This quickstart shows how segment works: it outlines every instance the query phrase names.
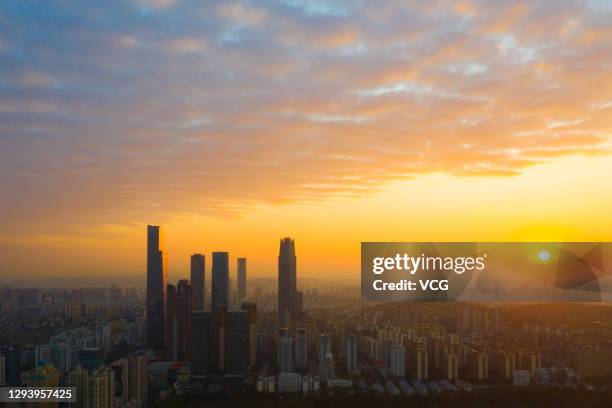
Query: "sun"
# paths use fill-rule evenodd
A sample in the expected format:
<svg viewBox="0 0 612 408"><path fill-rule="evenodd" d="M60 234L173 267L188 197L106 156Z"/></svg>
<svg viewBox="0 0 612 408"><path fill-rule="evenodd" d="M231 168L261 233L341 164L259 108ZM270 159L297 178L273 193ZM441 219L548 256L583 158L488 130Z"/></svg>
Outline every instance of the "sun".
<svg viewBox="0 0 612 408"><path fill-rule="evenodd" d="M546 250L541 250L538 254L538 259L544 262L546 262L550 260L551 256L550 252Z"/></svg>

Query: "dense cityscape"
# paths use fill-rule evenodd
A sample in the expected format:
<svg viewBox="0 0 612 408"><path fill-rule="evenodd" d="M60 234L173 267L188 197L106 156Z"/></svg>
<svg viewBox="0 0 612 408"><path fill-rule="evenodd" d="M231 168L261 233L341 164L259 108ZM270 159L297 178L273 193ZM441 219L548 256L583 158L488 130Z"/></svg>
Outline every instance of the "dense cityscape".
<svg viewBox="0 0 612 408"><path fill-rule="evenodd" d="M192 254L190 278L168 283L167 260L161 226L148 226L146 287L52 288L6 288L1 289L0 385L22 386L61 386L76 387L78 407L140 407L154 405L195 405L203 401L228 404L246 397L261 403L284 400L299 403L353 399L356 404L374 397L389 402L411 399L425 403L460 395L468 405L495 393L508 393L510 398L531 398L537 405L537 395L573 393L574 398L593 398L595 405L612 397L612 319L609 304L529 304L407 303L376 304L362 302L358 285L312 283L298 278L295 240L288 238L280 239L277 280L247 279L247 258L231 260L228 252L213 252L210 279L206 279L207 255ZM230 274L230 264L236 264L235 275Z"/></svg>

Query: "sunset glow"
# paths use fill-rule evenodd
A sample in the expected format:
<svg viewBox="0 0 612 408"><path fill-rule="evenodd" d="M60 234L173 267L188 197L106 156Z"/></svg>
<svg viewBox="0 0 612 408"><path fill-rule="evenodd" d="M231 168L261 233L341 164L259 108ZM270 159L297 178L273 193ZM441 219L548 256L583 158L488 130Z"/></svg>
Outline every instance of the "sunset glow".
<svg viewBox="0 0 612 408"><path fill-rule="evenodd" d="M612 241L611 137L612 133L612 9L607 2L396 2L288 2L195 2L136 0L112 2L81 10L70 2L52 1L35 8L11 0L0 5L0 233L1 279L11 283L26 277L127 279L144 275L145 225L164 225L171 280L189 275L189 254L229 250L231 257L248 256L250 276L275 276L279 238L294 237L301 278L359 278L360 241Z"/></svg>

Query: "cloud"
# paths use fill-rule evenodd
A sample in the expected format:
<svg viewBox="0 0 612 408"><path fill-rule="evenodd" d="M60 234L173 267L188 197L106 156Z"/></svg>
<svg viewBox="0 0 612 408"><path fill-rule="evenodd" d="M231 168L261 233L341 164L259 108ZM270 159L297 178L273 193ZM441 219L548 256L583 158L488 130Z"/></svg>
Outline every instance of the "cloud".
<svg viewBox="0 0 612 408"><path fill-rule="evenodd" d="M428 172L444 172L461 176L513 176L527 167L572 154L606 154L610 148L612 84L612 33L608 24L612 11L581 2L429 2L308 2L206 2L192 1L116 2L103 8L84 3L75 8L63 1L49 1L43 12L23 2L0 4L0 16L9 23L1 38L0 71L0 191L5 235L20 231L43 235L55 226L112 224L163 214L189 213L227 215L241 214L256 205L315 202L334 196L353 197L379 190L392 180L414 178Z"/></svg>

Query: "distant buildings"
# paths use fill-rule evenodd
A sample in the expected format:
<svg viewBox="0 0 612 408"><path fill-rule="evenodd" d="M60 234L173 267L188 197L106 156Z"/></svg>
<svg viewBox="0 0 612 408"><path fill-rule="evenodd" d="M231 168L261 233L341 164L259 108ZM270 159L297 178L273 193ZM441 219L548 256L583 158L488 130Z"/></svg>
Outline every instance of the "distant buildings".
<svg viewBox="0 0 612 408"><path fill-rule="evenodd" d="M293 372L281 372L278 377L278 381L279 385L278 389L280 393L295 393L300 391L302 386L301 376L297 373Z"/></svg>
<svg viewBox="0 0 612 408"><path fill-rule="evenodd" d="M475 350L470 349L468 352L467 361L467 366L468 374L472 380L479 381L483 381L489 379L489 359L486 353Z"/></svg>
<svg viewBox="0 0 612 408"><path fill-rule="evenodd" d="M612 350L608 349L599 349L595 347L586 347L576 353L576 366L578 371L586 378L593 378L611 376L612 374ZM524 361L527 357L523 357L522 367L529 370L537 364L537 359L534 363L534 357L528 357L528 361L526 364Z"/></svg>
<svg viewBox="0 0 612 408"><path fill-rule="evenodd" d="M153 226L149 225L147 228L147 288L146 311L147 318L146 329L147 347L160 350L164 350L164 342L165 328L164 328L166 305L166 287L168 278L167 273L167 260L166 255L163 249L163 233L160 226Z"/></svg>
<svg viewBox="0 0 612 408"><path fill-rule="evenodd" d="M237 258L237 284L238 298L240 302L245 299L247 295L247 283L246 258Z"/></svg>
<svg viewBox="0 0 612 408"><path fill-rule="evenodd" d="M325 382L325 381L329 382L335 380L335 365L333 355L331 352L327 352L325 355L323 360L319 367L319 371L320 381Z"/></svg>
<svg viewBox="0 0 612 408"><path fill-rule="evenodd" d="M405 377L405 348L400 344L393 344L390 349L390 370L392 375L398 377Z"/></svg>
<svg viewBox="0 0 612 408"><path fill-rule="evenodd" d="M193 302L193 310L204 310L205 300L205 256L200 254L193 254L191 257L191 282Z"/></svg>
<svg viewBox="0 0 612 408"><path fill-rule="evenodd" d="M321 363L324 361L325 357L328 352L331 352L331 341L329 335L327 334L322 333L320 336L319 345L319 362Z"/></svg>
<svg viewBox="0 0 612 408"><path fill-rule="evenodd" d="M81 366L82 368L92 372L96 370L100 367L104 367L104 356L103 349L99 347L93 347L89 348L83 348L78 351L78 357L79 363L74 366Z"/></svg>
<svg viewBox="0 0 612 408"><path fill-rule="evenodd" d="M409 342L406 348L407 358L407 366L410 372L411 378L415 380L424 380L428 379L429 375L428 352L426 347L422 343Z"/></svg>

